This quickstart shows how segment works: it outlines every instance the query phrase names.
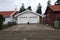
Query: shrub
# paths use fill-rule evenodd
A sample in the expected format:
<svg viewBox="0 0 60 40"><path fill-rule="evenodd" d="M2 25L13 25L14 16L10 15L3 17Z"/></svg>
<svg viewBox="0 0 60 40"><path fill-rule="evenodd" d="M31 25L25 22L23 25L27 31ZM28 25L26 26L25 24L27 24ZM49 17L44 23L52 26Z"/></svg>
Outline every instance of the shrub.
<svg viewBox="0 0 60 40"><path fill-rule="evenodd" d="M3 15L0 14L0 30L1 30L3 23L5 21L5 17L4 19Z"/></svg>

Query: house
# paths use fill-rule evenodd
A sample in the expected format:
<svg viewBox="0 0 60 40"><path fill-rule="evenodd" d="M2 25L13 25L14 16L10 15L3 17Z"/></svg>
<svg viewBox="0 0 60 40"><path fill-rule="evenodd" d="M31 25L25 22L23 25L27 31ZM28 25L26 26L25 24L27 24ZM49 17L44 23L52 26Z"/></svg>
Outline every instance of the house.
<svg viewBox="0 0 60 40"><path fill-rule="evenodd" d="M27 9L26 10L20 13L14 14L14 17L17 24L21 24L30 23L39 23L40 21L39 17L40 15L40 14L32 12L31 10Z"/></svg>
<svg viewBox="0 0 60 40"><path fill-rule="evenodd" d="M12 11L0 11L0 15L1 13L5 19L6 20L2 23L4 24L8 24L8 22L12 22L12 16L11 15L16 12Z"/></svg>
<svg viewBox="0 0 60 40"><path fill-rule="evenodd" d="M32 23L40 23L40 14L39 13L35 13L28 9L26 9L26 10L20 13L17 11L0 11L0 15L1 13L5 19L6 20L2 23L4 24L8 24L10 22L17 22L15 23L20 24L29 23L27 22Z"/></svg>
<svg viewBox="0 0 60 40"><path fill-rule="evenodd" d="M48 6L44 15L46 16L44 17L43 18L43 23L50 24L48 25L53 25L54 23L54 21L60 21L60 5L52 5Z"/></svg>

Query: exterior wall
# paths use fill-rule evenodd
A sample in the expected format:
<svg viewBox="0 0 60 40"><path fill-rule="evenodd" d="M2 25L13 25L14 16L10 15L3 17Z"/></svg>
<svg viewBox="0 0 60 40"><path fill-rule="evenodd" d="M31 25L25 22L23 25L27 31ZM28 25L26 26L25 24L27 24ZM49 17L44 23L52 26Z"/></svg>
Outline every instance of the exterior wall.
<svg viewBox="0 0 60 40"><path fill-rule="evenodd" d="M45 15L47 15L43 18L43 22L50 25L53 25L53 18L54 20L53 16L53 12L49 9L47 10Z"/></svg>
<svg viewBox="0 0 60 40"><path fill-rule="evenodd" d="M31 13L25 13L23 14L18 16L17 18L17 22L18 24L23 23L29 23L27 22L32 23L39 23L39 16L36 15Z"/></svg>
<svg viewBox="0 0 60 40"><path fill-rule="evenodd" d="M58 21L60 21L60 13L56 13L55 15L55 19Z"/></svg>
<svg viewBox="0 0 60 40"><path fill-rule="evenodd" d="M54 17L53 19L53 13L51 11L49 14L48 23L49 25L53 25L53 21Z"/></svg>
<svg viewBox="0 0 60 40"><path fill-rule="evenodd" d="M43 17L43 23L46 24L46 17Z"/></svg>
<svg viewBox="0 0 60 40"><path fill-rule="evenodd" d="M8 24L8 22L12 22L11 18L10 17L6 17L4 22L2 23L4 24Z"/></svg>
<svg viewBox="0 0 60 40"><path fill-rule="evenodd" d="M55 20L60 21L60 13L56 12L58 13L54 13L53 15L53 12L49 13L48 23L49 25L53 25L54 23L54 17L55 17ZM56 15L53 17L54 14Z"/></svg>

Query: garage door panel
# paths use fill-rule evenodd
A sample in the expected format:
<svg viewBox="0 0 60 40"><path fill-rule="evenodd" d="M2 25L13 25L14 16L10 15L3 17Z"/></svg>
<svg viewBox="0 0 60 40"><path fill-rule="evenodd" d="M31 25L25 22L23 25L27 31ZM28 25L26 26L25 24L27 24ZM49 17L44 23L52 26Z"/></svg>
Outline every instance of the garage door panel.
<svg viewBox="0 0 60 40"><path fill-rule="evenodd" d="M39 18L37 17L30 17L30 19L29 17L30 23L38 23L39 22Z"/></svg>
<svg viewBox="0 0 60 40"><path fill-rule="evenodd" d="M28 18L20 18L20 23L27 23L28 22Z"/></svg>
<svg viewBox="0 0 60 40"><path fill-rule="evenodd" d="M18 19L18 23L27 23L28 21L28 17L19 17Z"/></svg>
<svg viewBox="0 0 60 40"><path fill-rule="evenodd" d="M28 22L33 23L38 23L38 19L36 18L30 18L30 21Z"/></svg>

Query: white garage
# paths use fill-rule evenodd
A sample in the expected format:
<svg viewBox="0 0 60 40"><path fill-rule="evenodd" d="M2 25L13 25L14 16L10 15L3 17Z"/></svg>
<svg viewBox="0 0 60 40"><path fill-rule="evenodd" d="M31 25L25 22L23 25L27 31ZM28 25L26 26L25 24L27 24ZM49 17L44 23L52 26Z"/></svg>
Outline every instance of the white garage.
<svg viewBox="0 0 60 40"><path fill-rule="evenodd" d="M39 18L40 14L32 12L31 10L25 10L24 12L20 13L19 13L16 15L14 16L18 19L16 20L17 24L29 23L27 22L32 23L39 23Z"/></svg>

